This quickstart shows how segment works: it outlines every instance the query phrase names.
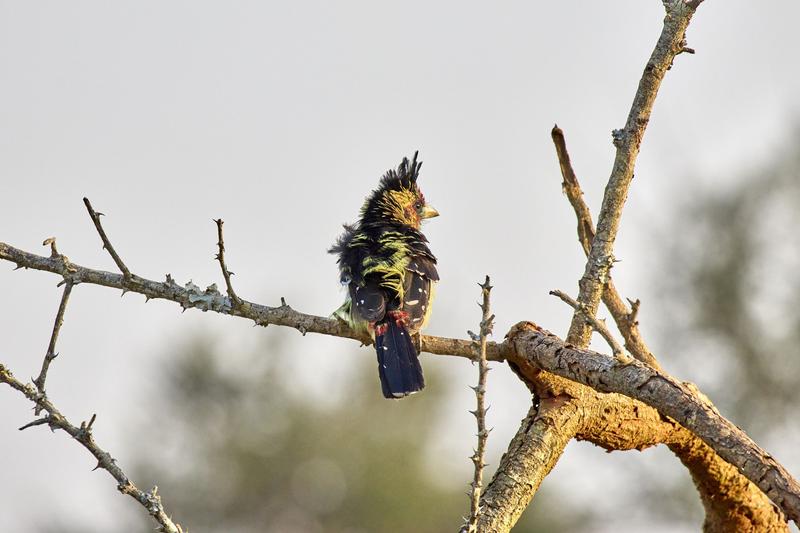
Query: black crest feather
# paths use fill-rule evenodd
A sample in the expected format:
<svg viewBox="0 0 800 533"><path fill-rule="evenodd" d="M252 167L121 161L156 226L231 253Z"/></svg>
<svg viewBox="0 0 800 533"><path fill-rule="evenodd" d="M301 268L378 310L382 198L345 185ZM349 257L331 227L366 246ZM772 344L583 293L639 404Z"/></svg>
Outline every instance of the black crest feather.
<svg viewBox="0 0 800 533"><path fill-rule="evenodd" d="M381 179L379 189L384 190L412 189L416 183L422 163L417 161L418 155L416 150L411 161L405 156L396 170L389 170Z"/></svg>

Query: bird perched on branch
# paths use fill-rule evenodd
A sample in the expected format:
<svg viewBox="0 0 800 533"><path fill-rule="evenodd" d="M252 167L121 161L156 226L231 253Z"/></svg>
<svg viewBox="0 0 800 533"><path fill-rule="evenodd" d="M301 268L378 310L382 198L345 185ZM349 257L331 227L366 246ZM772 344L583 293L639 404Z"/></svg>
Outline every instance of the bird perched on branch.
<svg viewBox="0 0 800 533"><path fill-rule="evenodd" d="M422 221L439 215L437 211L428 205L417 183L421 163L415 153L411 162L405 157L397 169L388 171L381 179L378 188L367 197L361 210L360 220L355 225L344 225L344 232L329 252L338 255L341 283L349 288L345 303L333 314L353 327L368 333L374 337L383 396L387 398L400 398L424 389L424 378L413 337L426 323L430 313L435 283L439 278L436 268L436 259L429 249L427 240L420 230Z"/></svg>

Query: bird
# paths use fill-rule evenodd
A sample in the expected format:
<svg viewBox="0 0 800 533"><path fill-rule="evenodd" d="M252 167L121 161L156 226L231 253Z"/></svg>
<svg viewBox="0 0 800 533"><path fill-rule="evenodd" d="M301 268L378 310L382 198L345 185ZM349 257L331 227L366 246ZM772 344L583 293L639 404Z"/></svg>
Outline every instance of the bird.
<svg viewBox="0 0 800 533"><path fill-rule="evenodd" d="M430 315L435 286L439 279L436 258L428 247L428 241L421 231L422 221L440 215L426 200L417 183L422 162L415 151L411 161L404 157L396 170L389 170L380 179L378 187L367 196L361 209L358 223L344 225L344 231L328 252L338 256L340 283L348 289L345 301L332 315L349 324L352 329L371 335L377 353L378 369L383 396L390 399L398 399L423 390L425 382L414 337L425 326Z"/></svg>

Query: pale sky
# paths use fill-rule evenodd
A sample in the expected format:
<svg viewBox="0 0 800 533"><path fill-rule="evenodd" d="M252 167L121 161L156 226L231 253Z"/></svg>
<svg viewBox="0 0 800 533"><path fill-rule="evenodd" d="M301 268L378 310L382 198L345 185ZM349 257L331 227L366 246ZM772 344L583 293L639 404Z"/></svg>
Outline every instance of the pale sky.
<svg viewBox="0 0 800 533"><path fill-rule="evenodd" d="M224 217L228 260L239 295L264 304L277 304L282 295L298 310L327 315L341 303L334 258L324 253L383 172L417 149L424 163L420 185L441 215L424 229L439 260L442 281L428 333L461 337L479 321L477 281L491 274L497 338L518 320L529 319L563 335L571 313L547 291L557 288L574 293L584 264L549 134L554 122L564 128L575 168L596 214L614 155L610 132L624 123L640 75L659 33L664 12L660 1L607 2L152 2L0 2L0 241L45 255L42 240L56 235L60 250L81 265L113 270L80 198L91 198L120 254L135 274L159 280L169 271L179 283L223 284L213 256L216 237L212 218ZM731 175L762 160L790 129L800 109L797 32L800 2L706 1L689 27L688 43L698 54L679 56L661 89L643 146L617 246L616 281L625 295L644 299L641 319L645 334L656 329L647 305L651 278L643 259L659 244L648 237L668 229L670 208L703 186L724 186ZM249 345L274 332L221 316L189 311L98 287L78 286L74 291L47 388L55 403L76 422L98 412L95 436L126 467L136 448L131 422L144 417L143 401L168 354L163 346L205 330L217 332L234 346ZM126 531L125 520L143 510L117 493L108 474L93 472L90 454L65 437L39 428L17 432L31 417L30 405L5 387L0 388L0 530L26 532L56 516L66 523L93 523L108 531ZM0 360L22 378L38 373L58 303L57 276L0 266ZM423 356L424 366L438 365L463 386L442 426L442 440L432 456L463 473L473 442L470 390L474 369L465 361ZM298 355L298 390L318 391L335 367L372 362L375 354L348 341L285 331ZM505 367L490 376L490 462L495 464L528 408L526 389ZM571 448L552 476L557 484L580 474L588 492L577 504L590 506L588 493L605 486L616 464L632 455L595 453L589 463ZM785 466L800 472L796 455Z"/></svg>

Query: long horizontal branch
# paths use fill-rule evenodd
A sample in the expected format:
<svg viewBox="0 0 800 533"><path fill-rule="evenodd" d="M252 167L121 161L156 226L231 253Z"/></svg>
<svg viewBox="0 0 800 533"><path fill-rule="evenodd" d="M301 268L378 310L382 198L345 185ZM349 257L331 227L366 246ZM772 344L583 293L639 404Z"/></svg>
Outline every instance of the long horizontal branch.
<svg viewBox="0 0 800 533"><path fill-rule="evenodd" d="M623 364L615 358L586 349L578 349L566 344L556 336L529 322L522 322L513 327L507 336L510 352L506 355L509 362L521 362L586 385L600 392L617 393L639 400L673 419L691 431L723 458L757 486L795 523L800 524L800 485L787 470L735 425L720 415L712 405L674 378L635 360Z"/></svg>
<svg viewBox="0 0 800 533"><path fill-rule="evenodd" d="M285 303L274 307L241 300L241 305L234 307L229 296L220 293L214 284L203 290L191 282L181 286L168 275L162 283L131 274L127 280L124 275L85 267L72 263L63 255L47 257L31 253L0 242L0 259L15 263L18 268L30 268L60 275L74 284L86 283L104 286L144 295L148 299L163 299L177 303L184 309L192 308L246 318L264 327L272 324L295 328L304 335L309 332L358 340L365 344L372 343L371 339L350 328L345 322L336 319L307 314L295 310ZM421 336L421 344L423 351L434 354L457 356L472 359L474 355L474 343L470 340L430 336ZM504 343L487 342L487 360L503 361L506 348Z"/></svg>

